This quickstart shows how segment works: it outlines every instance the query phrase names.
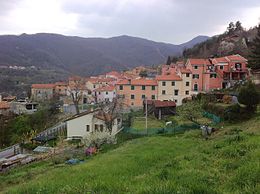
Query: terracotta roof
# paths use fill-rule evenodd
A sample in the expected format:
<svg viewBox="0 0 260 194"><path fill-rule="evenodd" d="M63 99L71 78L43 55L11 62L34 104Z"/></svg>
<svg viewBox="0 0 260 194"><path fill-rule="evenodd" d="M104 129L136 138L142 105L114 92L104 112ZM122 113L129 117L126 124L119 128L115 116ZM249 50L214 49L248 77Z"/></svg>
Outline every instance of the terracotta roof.
<svg viewBox="0 0 260 194"><path fill-rule="evenodd" d="M111 78L105 78L93 77L89 77L91 78L86 78L86 81L88 81L92 83L109 82L115 81L115 79Z"/></svg>
<svg viewBox="0 0 260 194"><path fill-rule="evenodd" d="M55 85L58 86L66 86L69 85L65 82L56 82Z"/></svg>
<svg viewBox="0 0 260 194"><path fill-rule="evenodd" d="M207 59L194 59L192 58L187 60L189 61L191 65L209 65L210 63L211 62Z"/></svg>
<svg viewBox="0 0 260 194"><path fill-rule="evenodd" d="M65 120L65 121L69 121L75 119L89 114L92 113L99 111L99 109L94 109L96 110L91 110L83 112L77 115L75 115Z"/></svg>
<svg viewBox="0 0 260 194"><path fill-rule="evenodd" d="M118 72L116 71L112 71L105 74L108 75L109 75L117 77L121 76L122 75Z"/></svg>
<svg viewBox="0 0 260 194"><path fill-rule="evenodd" d="M180 72L184 74L187 73L192 73L190 69L182 68L180 68Z"/></svg>
<svg viewBox="0 0 260 194"><path fill-rule="evenodd" d="M248 60L243 57L237 54L238 55L233 55L227 56L225 57L231 61L236 62L234 61L248 62L246 61Z"/></svg>
<svg viewBox="0 0 260 194"><path fill-rule="evenodd" d="M94 116L95 118L105 121L111 121L115 119L116 118L115 114L113 117L111 114L105 113L101 111L95 115Z"/></svg>
<svg viewBox="0 0 260 194"><path fill-rule="evenodd" d="M156 80L152 79L134 79L132 80L131 81L131 85L138 85L153 86L157 86L158 85Z"/></svg>
<svg viewBox="0 0 260 194"><path fill-rule="evenodd" d="M110 86L106 86L99 88L98 88L94 91L101 91L99 92L108 91L114 91L115 90L115 86L109 85Z"/></svg>
<svg viewBox="0 0 260 194"><path fill-rule="evenodd" d="M4 101L0 102L0 109L10 109L10 104L7 102Z"/></svg>
<svg viewBox="0 0 260 194"><path fill-rule="evenodd" d="M120 80L115 84L118 85L130 85L130 80L128 79L122 79L124 80Z"/></svg>
<svg viewBox="0 0 260 194"><path fill-rule="evenodd" d="M162 107L176 107L176 103L173 101L167 101L153 100L147 100L147 104L155 104L153 105L157 108Z"/></svg>
<svg viewBox="0 0 260 194"><path fill-rule="evenodd" d="M32 84L32 88L41 89L53 89L55 86L55 84Z"/></svg>
<svg viewBox="0 0 260 194"><path fill-rule="evenodd" d="M162 75L156 76L156 79L159 81L181 81L182 80L181 77L176 74L171 74L169 75Z"/></svg>

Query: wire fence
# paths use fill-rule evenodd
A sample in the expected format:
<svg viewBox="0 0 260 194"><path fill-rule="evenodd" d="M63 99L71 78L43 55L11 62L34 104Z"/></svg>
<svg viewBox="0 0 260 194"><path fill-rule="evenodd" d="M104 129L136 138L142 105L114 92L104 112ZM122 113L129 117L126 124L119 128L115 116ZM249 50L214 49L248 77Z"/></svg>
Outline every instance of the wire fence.
<svg viewBox="0 0 260 194"><path fill-rule="evenodd" d="M200 127L199 125L195 124L185 124L181 125L164 128L148 128L147 130L145 129L136 129L129 127L124 127L123 131L127 133L129 133L137 135L146 135L163 134L180 134L185 132L186 131L199 129Z"/></svg>

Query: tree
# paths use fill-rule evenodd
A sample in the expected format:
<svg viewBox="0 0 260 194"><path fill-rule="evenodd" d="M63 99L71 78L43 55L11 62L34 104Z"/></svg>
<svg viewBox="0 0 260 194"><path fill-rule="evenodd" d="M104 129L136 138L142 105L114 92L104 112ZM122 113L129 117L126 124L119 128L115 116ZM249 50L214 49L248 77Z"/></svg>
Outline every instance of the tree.
<svg viewBox="0 0 260 194"><path fill-rule="evenodd" d="M82 79L83 78L77 77L75 77L75 78L71 83L69 87L69 90L68 90L71 96L73 104L74 104L76 111L77 116L80 113L79 108L79 103L82 98L83 94L84 83Z"/></svg>
<svg viewBox="0 0 260 194"><path fill-rule="evenodd" d="M254 40L253 41L251 51L251 53L249 57L249 61L248 66L252 68L254 70L260 70L260 23L257 28L257 34Z"/></svg>
<svg viewBox="0 0 260 194"><path fill-rule="evenodd" d="M170 65L171 63L171 57L169 55L167 59L166 65Z"/></svg>
<svg viewBox="0 0 260 194"><path fill-rule="evenodd" d="M235 25L235 31L243 31L242 23L239 21L237 21Z"/></svg>
<svg viewBox="0 0 260 194"><path fill-rule="evenodd" d="M233 22L230 22L227 28L227 33L228 35L232 34L235 30L235 26Z"/></svg>
<svg viewBox="0 0 260 194"><path fill-rule="evenodd" d="M246 86L242 87L239 92L238 99L239 103L246 105L247 110L250 112L255 112L257 107L257 103L258 105L260 101L260 96L255 86L252 82L248 82Z"/></svg>

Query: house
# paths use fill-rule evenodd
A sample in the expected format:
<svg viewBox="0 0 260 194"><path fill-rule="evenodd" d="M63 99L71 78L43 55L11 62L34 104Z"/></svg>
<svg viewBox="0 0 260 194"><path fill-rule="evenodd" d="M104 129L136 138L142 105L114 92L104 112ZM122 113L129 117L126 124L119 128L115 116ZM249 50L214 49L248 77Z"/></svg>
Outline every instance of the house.
<svg viewBox="0 0 260 194"><path fill-rule="evenodd" d="M190 97L191 83L191 72L181 71L183 72L179 72L179 75L175 73L173 73L166 75L160 75L155 78L158 82L158 100L165 101L174 101L177 105L181 105L184 98Z"/></svg>
<svg viewBox="0 0 260 194"><path fill-rule="evenodd" d="M115 86L109 85L105 86L104 86L95 90L94 91L96 99L97 104L98 103L105 102L112 102L115 97L116 97L116 93Z"/></svg>
<svg viewBox="0 0 260 194"><path fill-rule="evenodd" d="M35 101L41 101L48 100L53 98L55 93L55 84L32 84L31 91L31 99Z"/></svg>
<svg viewBox="0 0 260 194"><path fill-rule="evenodd" d="M147 98L149 100L153 100L157 99L157 95L158 85L156 80L154 79L138 78L140 79L128 79L120 80L116 85L116 92L119 97L123 98L123 104L130 107L141 108L143 105L143 100Z"/></svg>
<svg viewBox="0 0 260 194"><path fill-rule="evenodd" d="M0 101L0 115L3 115L9 113L10 109L10 104L8 102L4 101Z"/></svg>
<svg viewBox="0 0 260 194"><path fill-rule="evenodd" d="M68 84L65 82L56 82L55 85L55 94L59 96L66 96L68 92Z"/></svg>
<svg viewBox="0 0 260 194"><path fill-rule="evenodd" d="M67 139L78 139L87 138L91 133L98 132L110 133L107 126L107 122L111 122L112 126L112 130L111 134L114 135L118 133L121 129L122 123L122 119L117 116L112 116L100 110L97 109L92 111L88 111L72 117L66 121L67 125Z"/></svg>
<svg viewBox="0 0 260 194"><path fill-rule="evenodd" d="M207 92L212 90L217 89L227 88L232 86L238 81L247 79L249 74L247 67L247 60L243 57L239 55L232 55L228 56L216 58L202 59L188 59L186 64L186 68L192 72L192 87L193 93L197 93L203 91Z"/></svg>
<svg viewBox="0 0 260 194"><path fill-rule="evenodd" d="M151 100L146 100L148 101L143 101L143 109L145 113L146 111L146 105L147 107L147 113L150 114L154 115L156 118L161 120L164 116L173 115L177 114L176 113L176 103L173 101L169 101ZM147 102L147 106L146 104Z"/></svg>

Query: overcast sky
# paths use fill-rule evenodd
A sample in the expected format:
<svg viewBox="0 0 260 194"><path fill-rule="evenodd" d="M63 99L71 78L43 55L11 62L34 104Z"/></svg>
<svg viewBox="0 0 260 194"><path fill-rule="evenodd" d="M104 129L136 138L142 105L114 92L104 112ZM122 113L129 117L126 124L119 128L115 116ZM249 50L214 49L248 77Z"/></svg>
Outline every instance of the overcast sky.
<svg viewBox="0 0 260 194"><path fill-rule="evenodd" d="M27 33L29 34L43 32L56 33L86 37L109 37L121 35L127 35L147 38L155 41L166 42L176 44L185 42L198 35L205 35L212 36L224 32L229 22L240 20L243 26L247 28L257 25L260 17L260 0L0 0L0 34L16 34Z"/></svg>

